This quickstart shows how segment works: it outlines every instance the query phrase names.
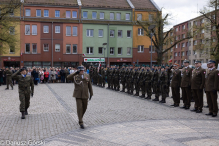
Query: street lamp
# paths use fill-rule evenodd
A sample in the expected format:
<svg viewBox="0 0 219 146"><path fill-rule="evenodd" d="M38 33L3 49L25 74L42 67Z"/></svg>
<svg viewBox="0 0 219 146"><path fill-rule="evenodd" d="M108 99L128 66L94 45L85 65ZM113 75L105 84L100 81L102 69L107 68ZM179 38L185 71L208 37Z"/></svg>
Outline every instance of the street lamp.
<svg viewBox="0 0 219 146"><path fill-rule="evenodd" d="M105 52L106 48L104 46L108 45L106 44L108 43L103 43L104 53L104 64L106 68L105 56Z"/></svg>
<svg viewBox="0 0 219 146"><path fill-rule="evenodd" d="M154 25L150 25L148 28L148 30L150 30L151 44L151 55L150 66L152 69L152 38L154 34L152 31L156 26Z"/></svg>

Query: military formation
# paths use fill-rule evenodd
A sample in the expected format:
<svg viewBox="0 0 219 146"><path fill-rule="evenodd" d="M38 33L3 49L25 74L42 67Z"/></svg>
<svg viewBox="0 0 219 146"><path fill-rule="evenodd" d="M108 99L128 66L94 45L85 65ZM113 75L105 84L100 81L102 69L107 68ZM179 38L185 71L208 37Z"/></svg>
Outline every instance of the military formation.
<svg viewBox="0 0 219 146"><path fill-rule="evenodd" d="M218 112L217 93L219 89L218 79L219 75L218 71L215 67L215 61L211 60L208 63L208 69L204 69L200 66L202 65L200 61L196 61L194 69L189 67L189 61L185 60L183 63L183 67L181 67L177 64L170 66L166 66L154 65L151 67L148 65L122 65L121 67L118 65L113 65L107 68L90 66L89 69L89 73L91 78L92 84L96 85L100 87L105 88L105 82L109 83L108 84L107 89L124 92L130 95L138 96L145 99L149 100L158 101L161 103L166 103L166 98L169 97L170 87L171 87L173 102L173 107L179 107L181 99L183 101L183 105L181 108L188 110L190 108L192 100L195 102L194 107L191 111L198 113L202 113L203 103L203 96L204 92L206 93L209 110L208 116L216 117ZM155 98L152 100L152 94L155 94ZM180 99L180 92L183 95Z"/></svg>

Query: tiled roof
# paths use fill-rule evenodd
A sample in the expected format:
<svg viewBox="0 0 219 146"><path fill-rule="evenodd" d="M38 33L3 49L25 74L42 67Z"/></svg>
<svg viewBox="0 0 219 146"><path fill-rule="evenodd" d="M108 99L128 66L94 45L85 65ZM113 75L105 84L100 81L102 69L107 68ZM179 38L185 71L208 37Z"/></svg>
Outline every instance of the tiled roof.
<svg viewBox="0 0 219 146"><path fill-rule="evenodd" d="M150 9L157 10L157 9L150 0L131 0L132 4L134 5L135 9Z"/></svg>
<svg viewBox="0 0 219 146"><path fill-rule="evenodd" d="M95 7L110 8L126 8L131 9L130 5L128 4L127 0L81 0L82 2L82 7Z"/></svg>
<svg viewBox="0 0 219 146"><path fill-rule="evenodd" d="M66 6L70 5L68 6L78 6L77 0L25 0L25 4L29 4L40 5L55 5Z"/></svg>

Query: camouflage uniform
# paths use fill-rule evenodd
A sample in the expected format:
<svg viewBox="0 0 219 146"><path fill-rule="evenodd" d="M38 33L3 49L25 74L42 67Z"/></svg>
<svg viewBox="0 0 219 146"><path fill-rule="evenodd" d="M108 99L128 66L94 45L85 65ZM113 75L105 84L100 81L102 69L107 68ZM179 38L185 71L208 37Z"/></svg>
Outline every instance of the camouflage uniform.
<svg viewBox="0 0 219 146"><path fill-rule="evenodd" d="M6 70L5 72L6 76L6 80L7 88L5 89L9 89L9 83L13 91L12 77L12 71L10 70Z"/></svg>
<svg viewBox="0 0 219 146"><path fill-rule="evenodd" d="M121 80L122 86L122 91L120 92L125 92L125 77L126 73L125 75L126 71L125 68L122 68L120 71Z"/></svg>
<svg viewBox="0 0 219 146"><path fill-rule="evenodd" d="M155 94L155 99L152 101L159 101L159 92L160 94L158 82L159 75L159 71L156 69L155 68L153 75L153 91Z"/></svg>
<svg viewBox="0 0 219 146"><path fill-rule="evenodd" d="M159 102L164 103L166 103L165 99L166 101L166 93L167 95L166 89L168 86L168 77L167 72L163 71L164 72L161 71L159 78L160 85L162 97L162 100Z"/></svg>
<svg viewBox="0 0 219 146"><path fill-rule="evenodd" d="M136 93L135 96L139 96L140 86L139 82L139 78L141 73L140 69L139 69L135 70L135 72L134 81ZM138 66L137 65L137 67L138 67Z"/></svg>
<svg viewBox="0 0 219 146"><path fill-rule="evenodd" d="M152 87L153 74L151 70L147 69L145 75L145 80L144 78L145 84L145 90L147 94L146 100L147 99L151 99L152 91L151 89Z"/></svg>
<svg viewBox="0 0 219 146"><path fill-rule="evenodd" d="M140 80L139 84L142 91L142 95L140 97L144 98L145 96L145 87L144 76L146 72L145 69L141 69L141 73L139 77L139 82ZM143 67L145 67L144 64Z"/></svg>
<svg viewBox="0 0 219 146"><path fill-rule="evenodd" d="M120 70L117 68L116 67L114 74L114 90L119 91L120 86L119 88L120 85L119 84L119 79L120 75L118 74L120 74Z"/></svg>
<svg viewBox="0 0 219 146"><path fill-rule="evenodd" d="M133 87L134 80L134 76L135 72L134 69L130 69L128 79L128 92L129 94L133 94L134 86Z"/></svg>

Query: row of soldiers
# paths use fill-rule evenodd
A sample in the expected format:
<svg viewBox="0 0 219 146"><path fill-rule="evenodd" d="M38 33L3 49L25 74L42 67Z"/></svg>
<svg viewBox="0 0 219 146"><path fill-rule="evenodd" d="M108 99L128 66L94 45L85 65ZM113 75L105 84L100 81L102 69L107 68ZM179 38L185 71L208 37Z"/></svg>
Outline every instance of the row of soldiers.
<svg viewBox="0 0 219 146"><path fill-rule="evenodd" d="M143 66L135 65L136 66L128 65L124 65L120 68L118 65L116 66L107 67L107 69L94 67L90 66L90 76L93 84L97 85L101 87L105 87L105 79L107 79L108 85L107 89L117 90L115 91L125 92L132 95L139 96L146 99L151 99L152 93L156 94L155 95L155 99L152 101L160 101L160 103L166 103L166 97L169 97L170 86L172 90L172 96L174 104L170 106L179 107L180 101L180 88L182 93L183 106L180 108L190 109L191 103L191 99L194 98L195 102L194 109L190 111L198 113L202 113L203 103L203 96L204 90L207 97L207 101L209 109L209 113L205 115L216 117L218 112L217 93L219 89L218 79L219 73L215 66L215 61L211 60L208 63L208 69L204 69L200 66L202 65L200 61L195 61L195 68L189 68L189 61L185 60L183 63L183 67L181 70L179 65L175 64L171 66L161 66L153 65L151 69L149 65L141 65ZM120 90L120 84L122 84L122 89ZM158 99L161 94L161 100ZM135 89L135 95L133 92ZM140 90L142 94L140 96Z"/></svg>

